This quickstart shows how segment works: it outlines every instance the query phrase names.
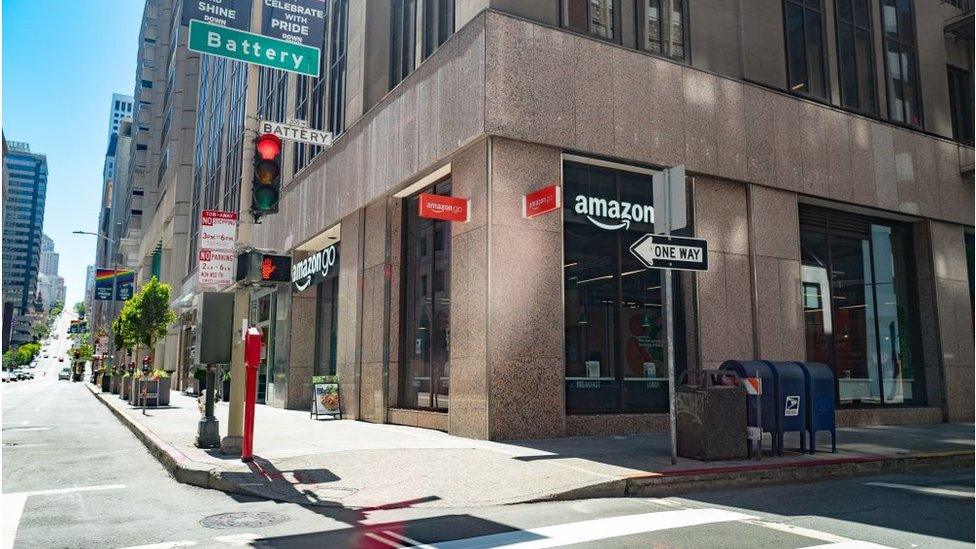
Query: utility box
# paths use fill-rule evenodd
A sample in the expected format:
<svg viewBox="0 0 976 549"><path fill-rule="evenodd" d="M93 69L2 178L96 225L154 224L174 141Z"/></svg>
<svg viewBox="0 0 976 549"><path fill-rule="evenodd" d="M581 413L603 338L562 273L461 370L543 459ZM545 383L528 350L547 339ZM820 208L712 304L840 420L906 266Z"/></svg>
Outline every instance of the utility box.
<svg viewBox="0 0 976 549"><path fill-rule="evenodd" d="M687 384L677 387L675 397L677 454L682 457L705 461L746 459L748 455L747 437L746 392L731 372L716 372L701 372L697 379L691 380L691 385Z"/></svg>
<svg viewBox="0 0 976 549"><path fill-rule="evenodd" d="M198 344L197 363L202 364L229 364L231 360L231 354L233 339L234 309L234 293L204 292L201 297L199 320L197 331L197 340Z"/></svg>

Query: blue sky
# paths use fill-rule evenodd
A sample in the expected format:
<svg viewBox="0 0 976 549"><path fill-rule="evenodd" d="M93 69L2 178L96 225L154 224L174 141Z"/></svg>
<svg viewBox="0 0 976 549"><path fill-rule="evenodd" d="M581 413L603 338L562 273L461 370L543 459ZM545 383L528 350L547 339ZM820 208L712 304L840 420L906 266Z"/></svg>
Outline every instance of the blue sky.
<svg viewBox="0 0 976 549"><path fill-rule="evenodd" d="M138 35L144 2L140 0L2 0L2 74L3 130L8 141L28 141L32 151L47 154L49 174L44 230L54 241L60 256L60 274L66 279L68 304L83 299L86 267L94 259L95 237L70 234L77 229L95 231L97 222L102 170L107 144L110 103L113 92L131 95L133 91Z"/></svg>

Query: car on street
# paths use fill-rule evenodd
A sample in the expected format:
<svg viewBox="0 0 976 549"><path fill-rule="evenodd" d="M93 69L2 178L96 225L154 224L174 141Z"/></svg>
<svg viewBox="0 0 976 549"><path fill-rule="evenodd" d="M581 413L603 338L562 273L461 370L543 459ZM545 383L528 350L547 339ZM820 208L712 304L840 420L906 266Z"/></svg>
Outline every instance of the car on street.
<svg viewBox="0 0 976 549"><path fill-rule="evenodd" d="M60 380L70 380L71 376L71 372L70 368L66 367L60 371L58 378Z"/></svg>
<svg viewBox="0 0 976 549"><path fill-rule="evenodd" d="M19 380L26 380L32 377L29 372L23 369L18 368L13 371L13 373L17 378Z"/></svg>
<svg viewBox="0 0 976 549"><path fill-rule="evenodd" d="M58 358L59 363L60 362L64 362L64 357L62 356Z"/></svg>
<svg viewBox="0 0 976 549"><path fill-rule="evenodd" d="M3 370L2 373L2 382L7 382L16 381L15 377L13 376L11 372L7 370Z"/></svg>

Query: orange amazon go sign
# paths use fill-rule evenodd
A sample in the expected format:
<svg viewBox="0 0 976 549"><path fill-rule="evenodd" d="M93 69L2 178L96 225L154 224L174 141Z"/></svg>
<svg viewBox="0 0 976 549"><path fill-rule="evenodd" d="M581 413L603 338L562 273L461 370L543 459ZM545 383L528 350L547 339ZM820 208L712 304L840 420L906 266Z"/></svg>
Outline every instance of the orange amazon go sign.
<svg viewBox="0 0 976 549"><path fill-rule="evenodd" d="M470 208L468 199L424 193L419 196L419 216L423 218L437 219L439 220L459 222L468 222L470 219Z"/></svg>

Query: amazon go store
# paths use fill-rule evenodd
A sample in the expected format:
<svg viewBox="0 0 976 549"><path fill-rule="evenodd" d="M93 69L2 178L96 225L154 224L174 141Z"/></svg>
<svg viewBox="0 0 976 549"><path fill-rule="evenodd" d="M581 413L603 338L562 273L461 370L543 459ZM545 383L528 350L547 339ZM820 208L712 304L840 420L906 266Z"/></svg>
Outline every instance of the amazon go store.
<svg viewBox="0 0 976 549"><path fill-rule="evenodd" d="M336 375L344 418L426 427L473 438L507 439L665 431L668 407L663 271L641 260L631 248L653 229L662 205L654 203L653 179L664 167L576 154L543 146L487 136L451 154L446 160L400 182L369 199L365 190L334 193L322 212L312 212L286 195L282 214L268 218L255 232L266 248L292 252L293 268L286 356L289 385L302 386L288 407L308 406L312 375ZM717 367L727 359L817 360L834 368L841 425L940 421L946 409L937 335L923 336L933 317L934 279L930 259L932 240L924 219L807 197L794 192L689 172L679 201L685 222L673 234L707 240L707 272L675 271L672 295L676 372ZM285 249L288 238L303 244Z"/></svg>

